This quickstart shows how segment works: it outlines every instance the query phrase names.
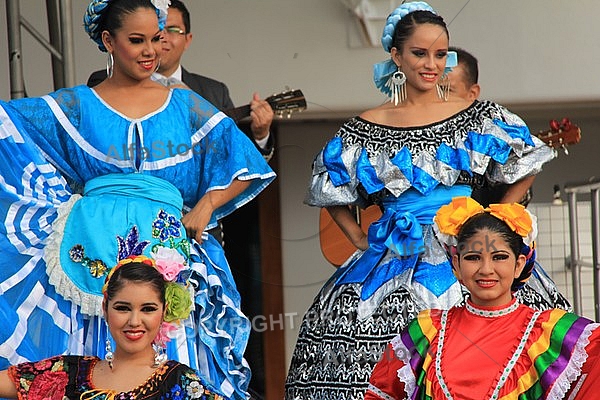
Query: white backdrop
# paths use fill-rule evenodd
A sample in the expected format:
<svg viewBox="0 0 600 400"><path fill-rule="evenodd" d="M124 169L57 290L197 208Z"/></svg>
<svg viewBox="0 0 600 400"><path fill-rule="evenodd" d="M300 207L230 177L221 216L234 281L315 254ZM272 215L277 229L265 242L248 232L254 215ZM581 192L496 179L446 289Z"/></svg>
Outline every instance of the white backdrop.
<svg viewBox="0 0 600 400"><path fill-rule="evenodd" d="M227 82L236 103L246 103L254 90L264 95L279 91L286 87L301 88L309 101L313 112L360 110L372 106L384 100L371 83L371 65L387 57L381 48L366 48L357 46L356 23L340 0L186 0L192 15L193 43L185 58L185 64L189 69ZM595 19L600 13L600 2L593 0L430 0L432 4L448 22L451 35L451 43L471 50L480 60L482 96L504 103L600 99L599 53L595 40L600 37L600 26ZM52 90L48 53L23 31L23 56L28 95L40 95ZM77 83L84 83L89 73L105 66L105 59L85 34L80 23L87 0L74 0L73 12L76 53ZM6 31L0 30L0 99L9 99ZM41 0L21 1L22 14L43 32L45 3ZM0 20L6 21L5 2L0 1Z"/></svg>

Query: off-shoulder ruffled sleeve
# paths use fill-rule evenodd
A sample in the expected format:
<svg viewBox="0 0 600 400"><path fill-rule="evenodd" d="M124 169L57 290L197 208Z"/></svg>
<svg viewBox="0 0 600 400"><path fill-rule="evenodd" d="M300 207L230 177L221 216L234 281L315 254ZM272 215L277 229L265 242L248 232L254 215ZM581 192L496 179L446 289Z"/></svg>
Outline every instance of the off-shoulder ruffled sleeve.
<svg viewBox="0 0 600 400"><path fill-rule="evenodd" d="M475 102L472 106L448 119L428 126L412 128L397 128L378 125L357 117L346 122L315 158L309 190L305 200L305 204L322 207L351 204L365 207L369 196L382 191L397 197L411 187L425 196L439 185L454 186L461 175L483 175L491 182L510 184L528 176L537 174L545 163L554 157L553 150L531 135L523 120L503 107L491 102Z"/></svg>

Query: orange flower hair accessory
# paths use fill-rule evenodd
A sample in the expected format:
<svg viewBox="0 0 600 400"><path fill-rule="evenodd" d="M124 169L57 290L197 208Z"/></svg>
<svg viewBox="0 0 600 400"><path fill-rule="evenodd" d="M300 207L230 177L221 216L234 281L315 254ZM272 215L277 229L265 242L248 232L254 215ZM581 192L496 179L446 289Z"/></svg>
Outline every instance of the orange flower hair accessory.
<svg viewBox="0 0 600 400"><path fill-rule="evenodd" d="M488 208L483 208L477 201L469 197L454 197L450 203L441 207L434 218L436 232L442 241L446 244L452 246L456 245L456 237L464 223L470 218L483 212L487 212L506 223L514 232L523 237L525 244L530 245L532 244L537 234L536 220L534 216L520 204L516 203L490 204Z"/></svg>
<svg viewBox="0 0 600 400"><path fill-rule="evenodd" d="M527 211L523 205L516 203L511 203L509 204L490 204L486 211L505 222L513 231L524 238L526 238L533 229L533 219L531 214Z"/></svg>
<svg viewBox="0 0 600 400"><path fill-rule="evenodd" d="M434 219L434 220L441 233L452 236L457 236L462 226L468 219L477 214L484 212L484 208L476 201L469 197L464 196L462 197L454 197L450 203L439 208Z"/></svg>

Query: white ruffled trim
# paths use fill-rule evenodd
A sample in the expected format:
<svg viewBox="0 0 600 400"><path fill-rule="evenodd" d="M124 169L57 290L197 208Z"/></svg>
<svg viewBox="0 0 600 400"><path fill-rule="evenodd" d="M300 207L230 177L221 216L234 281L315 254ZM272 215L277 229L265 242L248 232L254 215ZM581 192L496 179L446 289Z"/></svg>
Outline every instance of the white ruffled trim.
<svg viewBox="0 0 600 400"><path fill-rule="evenodd" d="M397 358L404 363L404 366L397 370L397 376L404 385L404 388L407 398L412 398L412 396L415 392L417 387L416 382L416 378L411 368L409 355L411 354L410 349L407 348L402 341L400 335L398 335L392 339L391 344Z"/></svg>
<svg viewBox="0 0 600 400"><path fill-rule="evenodd" d="M600 323L591 323L585 327L583 332L578 339L576 343L572 354L566 367L553 384L552 388L548 394L547 400L559 400L564 399L566 394L570 388L572 383L580 376L582 367L588 357L586 350L587 345L589 345L589 338L593 331L599 327L600 327Z"/></svg>
<svg viewBox="0 0 600 400"><path fill-rule="evenodd" d="M60 260L60 250L66 224L69 215L76 202L80 200L82 196L75 194L67 201L61 204L57 211L58 215L52 225L52 233L49 235L47 244L43 258L46 264L46 269L50 284L54 286L56 291L64 298L80 306L82 313L93 316L98 316L102 315L102 297L81 291L66 274L63 269Z"/></svg>
<svg viewBox="0 0 600 400"><path fill-rule="evenodd" d="M366 391L370 391L375 394L379 397L385 400L395 400L395 399L375 386L371 384L370 383Z"/></svg>

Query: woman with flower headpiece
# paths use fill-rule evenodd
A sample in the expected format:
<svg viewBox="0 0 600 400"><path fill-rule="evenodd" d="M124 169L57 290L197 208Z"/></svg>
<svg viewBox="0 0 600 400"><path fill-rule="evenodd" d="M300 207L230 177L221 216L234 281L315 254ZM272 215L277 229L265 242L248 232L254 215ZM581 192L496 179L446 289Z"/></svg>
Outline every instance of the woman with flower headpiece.
<svg viewBox="0 0 600 400"><path fill-rule="evenodd" d="M374 65L375 85L393 100L348 120L315 158L309 192L305 201L310 206L325 207L358 250L331 277L314 300L301 325L286 384L286 399L362 399L371 371L389 341L423 309L434 308L446 309L464 301L464 293L452 272L448 255L432 234L432 219L438 208L456 196L469 196L473 188L485 180L512 184L502 201L513 202L521 198L544 163L553 158L553 151L532 135L520 118L500 105L487 101L470 101L448 96L447 69L455 65L455 55L448 51L449 36L445 21L425 2L404 2L388 17L382 39L383 48L391 55L387 61ZM516 295L537 308L569 307L568 302L557 292L554 283L540 270ZM366 207L374 203L384 212L365 234L352 216L349 206Z"/></svg>
<svg viewBox="0 0 600 400"><path fill-rule="evenodd" d="M94 356L58 356L43 360L15 365L0 373L0 394L1 398L56 399L173 399L178 398L216 400L224 400L222 396L216 394L207 382L189 367L176 361L168 360L162 349L161 342L170 340L163 333L191 313L191 292L181 283L174 282L171 276L158 269L153 259L143 256L131 256L120 261L109 273L103 288L104 297L102 305L103 313L113 339L106 348L108 356L106 361ZM178 298L188 298L183 307L173 307Z"/></svg>
<svg viewBox="0 0 600 400"><path fill-rule="evenodd" d="M472 198L458 197L438 210L434 227L441 241L451 249L453 270L458 280L470 292L466 305L445 310L433 309L421 312L404 331L393 339L373 371L365 398L370 400L383 399L447 398L468 399L561 399L590 398L592 388L600 377L600 324L559 309L539 311L520 303L513 295L531 275L535 258L535 220L521 204L492 204L485 209Z"/></svg>
<svg viewBox="0 0 600 400"><path fill-rule="evenodd" d="M243 355L251 324L240 310L240 299L220 244L204 232L220 219L255 197L276 176L258 152L233 121L195 93L184 88L167 88L149 79L160 63L161 35L169 0L93 0L84 15L84 29L103 52L107 52L108 79L92 89L85 86L63 89L45 96L0 103L0 151L9 162L0 167L0 216L3 222L0 244L3 256L0 265L0 311L3 322L0 332L0 367L62 354L104 355L108 332L102 313L102 284L112 265L131 255L149 255L168 276L186 283L194 295L194 310L171 335L166 351L169 356L198 370L221 393L232 398L245 398L250 372Z"/></svg>

